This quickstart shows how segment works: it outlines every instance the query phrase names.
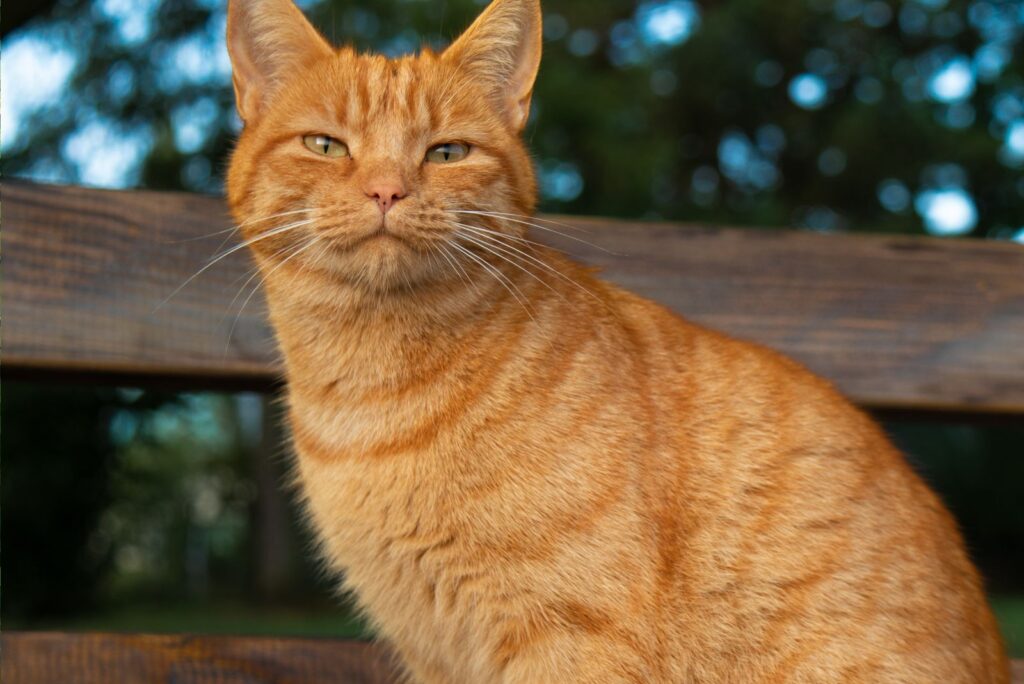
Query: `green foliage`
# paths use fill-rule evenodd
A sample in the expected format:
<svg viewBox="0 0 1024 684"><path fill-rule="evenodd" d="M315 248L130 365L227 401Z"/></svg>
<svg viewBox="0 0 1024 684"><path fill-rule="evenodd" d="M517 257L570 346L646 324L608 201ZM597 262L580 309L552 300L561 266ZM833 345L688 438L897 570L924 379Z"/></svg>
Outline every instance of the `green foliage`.
<svg viewBox="0 0 1024 684"><path fill-rule="evenodd" d="M1012 657L1019 658L1024 656L1024 596L996 596L991 599L992 606L998 620L1007 650Z"/></svg>
<svg viewBox="0 0 1024 684"><path fill-rule="evenodd" d="M697 5L686 0L629 1L544 0L547 43L528 137L542 172L544 208L560 212L709 221L764 226L800 226L823 230L922 231L922 222L907 202L893 210L883 207L877 196L882 181L897 181L912 194L956 186L976 206L979 217L974 234L1008 236L1020 228L1024 157L1005 153L1010 127L1024 110L1021 23L1010 4L977 0L887 3L856 0L745 0ZM78 65L65 96L35 114L31 129L4 149L6 173L69 181L138 184L148 187L218 191L228 149L238 127L223 47L224 1L186 0L141 5L132 11L71 0L60 3L53 16L25 28L55 45L72 46ZM480 1L325 0L301 3L330 39L392 54L443 45L472 21ZM140 159L112 177L82 161L82 131L96 121L135 143ZM945 98L929 93L929 83L941 70L971 58L970 83ZM798 105L788 90L801 75L827 89L821 103ZM648 19L666 8L676 13L660 29ZM124 37L127 26L137 18L151 29ZM998 67L983 67L981 56L996 54Z"/></svg>
<svg viewBox="0 0 1024 684"><path fill-rule="evenodd" d="M251 601L228 601L219 598L206 601L177 602L134 600L121 606L70 618L36 620L29 624L33 629L82 631L169 633L194 632L201 628L203 634L291 637L323 637L365 639L373 636L371 631L348 604L338 608L321 599L313 605L297 602L290 605L267 606ZM15 619L13 626L9 620L5 626L17 629L25 626Z"/></svg>
<svg viewBox="0 0 1024 684"><path fill-rule="evenodd" d="M2 416L5 454L3 480L4 619L18 624L45 625L69 615L121 610L122 604L250 600L258 594L256 545L257 461L268 456L256 453L259 428L253 429L253 417L260 418L263 402L260 397L205 394L167 395L137 391L5 383ZM295 543L282 548L288 584L277 598L302 599L326 594L327 579L319 568L294 505L282 512L292 527L286 532ZM284 486L284 468L278 468L268 486Z"/></svg>
<svg viewBox="0 0 1024 684"><path fill-rule="evenodd" d="M971 554L983 569L987 586L994 591L1020 590L1024 560L1024 508L1021 504L1020 483L1024 482L1024 459L1020 458L1024 441L1024 428L1004 425L979 429L975 426L902 423L889 426L890 434L929 484L937 490L960 524Z"/></svg>
<svg viewBox="0 0 1024 684"><path fill-rule="evenodd" d="M112 500L95 529L95 545L112 548L117 571L112 593L128 592L137 595L177 586L180 598L207 595L212 577L247 578L245 544L250 502L255 493L250 483L238 475L247 471L236 434L238 424L231 397L211 395L184 395L174 404L153 412L124 408L113 414L109 427L117 447L117 460L111 471Z"/></svg>
<svg viewBox="0 0 1024 684"><path fill-rule="evenodd" d="M2 523L3 555L3 607L5 615L30 614L45 616L55 613L90 608L96 596L95 585L109 568L110 554L89 544L98 519L112 498L108 475L114 453L103 427L117 398L110 392L98 392L89 388L60 389L28 387L6 382L0 410L3 434ZM67 411L63 416L39 416L39 407L55 400Z"/></svg>

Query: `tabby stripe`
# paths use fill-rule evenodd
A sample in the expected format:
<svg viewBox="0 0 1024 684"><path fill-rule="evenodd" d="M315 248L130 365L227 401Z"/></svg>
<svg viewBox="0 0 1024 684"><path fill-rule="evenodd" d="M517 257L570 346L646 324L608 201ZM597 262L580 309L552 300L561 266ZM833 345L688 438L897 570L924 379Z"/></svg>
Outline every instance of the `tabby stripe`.
<svg viewBox="0 0 1024 684"><path fill-rule="evenodd" d="M480 395L493 386L495 378L503 372L527 331L529 320L520 315L513 342L502 348L499 356L481 364L482 371L471 385L457 398L450 401L443 407L426 418L417 426L408 429L394 438L360 450L359 458L382 458L424 448L437 439L441 432L456 424L473 408ZM315 426L306 426L302 412L293 410L292 419L297 428L303 428L296 436L298 445L303 454L320 461L337 459L343 455L335 453L337 449L325 445L310 433L315 432Z"/></svg>

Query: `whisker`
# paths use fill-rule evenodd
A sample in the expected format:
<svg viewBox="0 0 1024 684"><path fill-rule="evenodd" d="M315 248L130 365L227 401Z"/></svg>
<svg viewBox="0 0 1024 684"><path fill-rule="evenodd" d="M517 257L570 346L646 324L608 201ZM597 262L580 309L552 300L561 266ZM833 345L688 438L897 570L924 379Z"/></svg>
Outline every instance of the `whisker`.
<svg viewBox="0 0 1024 684"><path fill-rule="evenodd" d="M533 320L532 314L527 304L527 299L520 289L504 274L498 269L481 257L475 254L471 251L455 243L451 243L452 246L464 254L479 265L487 272L495 278L524 309Z"/></svg>
<svg viewBox="0 0 1024 684"><path fill-rule="evenodd" d="M407 270L403 268L404 269L400 269L404 281L406 285L407 291L410 292L414 289L410 278Z"/></svg>
<svg viewBox="0 0 1024 684"><path fill-rule="evenodd" d="M458 259L456 255L452 254L454 260L456 265L464 276L465 276L467 280L471 280L467 272ZM447 253L447 246L443 246L443 248Z"/></svg>
<svg viewBox="0 0 1024 684"><path fill-rule="evenodd" d="M300 277L306 269L310 267L315 262L319 261L324 256L329 253L330 245L327 241L321 241L321 246L319 250L313 254L301 264L295 275L295 278Z"/></svg>
<svg viewBox="0 0 1024 684"><path fill-rule="evenodd" d="M470 250L452 241L449 246L451 246L477 263L496 279L523 308L531 319L535 320L530 310L524 301L519 297L523 294L508 278L497 269L480 257L474 254ZM519 292L519 296L514 292L512 288Z"/></svg>
<svg viewBox="0 0 1024 684"><path fill-rule="evenodd" d="M472 287L474 291L478 296L482 296L478 283L472 278L470 276L462 264L457 255L449 252L447 246L442 244L440 247L446 255L450 257L461 277L466 283Z"/></svg>
<svg viewBox="0 0 1024 684"><path fill-rule="evenodd" d="M431 256L438 255L444 258L444 259L451 268L453 273L469 285L469 282L456 266L455 262L453 262L450 253L445 248L443 244L435 250L431 250Z"/></svg>
<svg viewBox="0 0 1024 684"><path fill-rule="evenodd" d="M509 217L496 213L491 212L460 210L450 210L454 213L462 213L487 216L524 225L556 234L568 239L584 244L611 255L620 256L624 256L593 243L540 224Z"/></svg>
<svg viewBox="0 0 1024 684"><path fill-rule="evenodd" d="M251 239L234 246L215 258L219 259L269 237L280 234L299 227L307 225L316 221L315 217L298 221L274 228L259 234Z"/></svg>
<svg viewBox="0 0 1024 684"><path fill-rule="evenodd" d="M295 214L312 211L314 209L299 209L248 220L244 222L219 231L217 231L203 235L176 240L167 242L166 244L176 244L206 239L226 233L231 233L236 231L243 227L251 224Z"/></svg>
<svg viewBox="0 0 1024 684"><path fill-rule="evenodd" d="M246 286L249 281L247 278L251 278L259 269L257 265L249 269L248 269L236 278L229 285L233 287L237 284L244 279L246 279Z"/></svg>
<svg viewBox="0 0 1024 684"><path fill-rule="evenodd" d="M597 295L576 281L557 270L549 264L510 245L504 244L492 237L478 234L478 238L489 240L498 243L501 249L514 251L519 254L524 258L540 266L549 272L559 277L578 288L595 299L601 301ZM456 224L464 228L473 229L476 227L458 223Z"/></svg>
<svg viewBox="0 0 1024 684"><path fill-rule="evenodd" d="M571 256L568 252L555 247L531 240L515 235L494 230L480 226L470 226L475 229L496 236L511 240L522 244L548 249ZM466 224L452 222L456 225L463 227L471 227Z"/></svg>
<svg viewBox="0 0 1024 684"><path fill-rule="evenodd" d="M151 313L155 313L194 279L228 256L257 242L262 240L314 222L317 219L306 219L267 231L247 241L241 243L216 256L179 286L155 307Z"/></svg>
<svg viewBox="0 0 1024 684"><path fill-rule="evenodd" d="M313 211L313 209L303 209L301 210L296 210L270 216L264 219L251 219L239 225L236 230L253 223L257 223L263 220L268 220L271 218L275 218ZM234 231L225 236L218 246L214 251L215 254L224 249L224 248L234 233ZM313 218L316 218L315 214Z"/></svg>
<svg viewBox="0 0 1024 684"><path fill-rule="evenodd" d="M507 212L501 212L490 210L462 210L468 212L473 211L477 213L499 217L507 217L528 220L533 220L583 232L591 232L588 228L544 218L537 216L533 216L518 214Z"/></svg>
<svg viewBox="0 0 1024 684"><path fill-rule="evenodd" d="M235 303L248 286L260 273L260 267L257 265L247 279L238 290L226 309L229 314ZM289 256L300 249L310 241L317 239L314 237L295 245L290 245L281 250L273 256L278 258L287 255Z"/></svg>
<svg viewBox="0 0 1024 684"><path fill-rule="evenodd" d="M460 237L469 241L519 269L544 286L565 301L565 297L548 283L532 272L520 264L512 260L507 256L495 250L504 248L494 245L490 245L467 235L463 234ZM477 236L482 238L485 236Z"/></svg>
<svg viewBox="0 0 1024 684"><path fill-rule="evenodd" d="M233 335L235 329L239 320L247 305L254 295L271 275L291 260L311 247L319 241L319 236L314 236L305 243L300 248L295 250L288 256L270 270L252 289L249 294L243 302L231 325L225 344L224 356L226 357Z"/></svg>

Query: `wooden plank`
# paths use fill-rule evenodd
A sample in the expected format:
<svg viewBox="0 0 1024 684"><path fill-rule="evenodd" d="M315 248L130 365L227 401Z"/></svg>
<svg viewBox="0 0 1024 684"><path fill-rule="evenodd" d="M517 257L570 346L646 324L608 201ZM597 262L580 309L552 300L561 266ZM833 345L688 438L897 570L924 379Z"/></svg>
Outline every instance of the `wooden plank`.
<svg viewBox="0 0 1024 684"><path fill-rule="evenodd" d="M856 401L870 408L1024 414L1024 246L1006 242L752 230L555 216L587 231L576 234L617 254L611 254L541 231L534 235L603 268L608 279L665 304L693 320L784 351L835 382ZM163 305L157 306L204 264L221 239L194 240L231 225L220 198L179 193L110 191L6 182L3 187L4 319L3 365L9 378L47 371L136 382L169 377L196 384L214 382L267 386L280 372L259 292L239 316L235 316L248 291L232 302L248 275L249 256L240 252L198 276Z"/></svg>
<svg viewBox="0 0 1024 684"><path fill-rule="evenodd" d="M4 632L0 638L3 655L0 676L5 684L106 684L115 683L234 684L264 682L280 684L388 684L399 681L390 655L382 648L368 643L343 640L216 636L80 633Z"/></svg>
<svg viewBox="0 0 1024 684"><path fill-rule="evenodd" d="M261 314L264 304L258 292L241 315L229 340L228 334L242 300L229 304L247 278L252 264L244 249L206 271L172 296L176 288L203 265L225 236L192 240L232 226L221 199L184 193L122 192L5 182L2 188L4 273L3 306L4 325L3 364L8 372L22 368L76 372L223 378L264 382L276 372L271 334Z"/></svg>
<svg viewBox="0 0 1024 684"><path fill-rule="evenodd" d="M574 252L604 268L609 279L673 308L690 319L742 338L757 341L783 352L830 379L859 404L875 409L1024 414L1024 245L1005 242L900 236L847 235L616 222L574 218L572 222L590 230L588 240L629 257L610 256L576 243Z"/></svg>
<svg viewBox="0 0 1024 684"><path fill-rule="evenodd" d="M400 680L394 659L381 647L370 643L339 640L216 636L81 633L7 632L0 635L0 648L3 654L0 677L5 684L109 684L113 682L144 682L148 684L235 684L262 682L282 684L390 684ZM1011 664L1013 684L1024 684L1024 661L1014 660Z"/></svg>

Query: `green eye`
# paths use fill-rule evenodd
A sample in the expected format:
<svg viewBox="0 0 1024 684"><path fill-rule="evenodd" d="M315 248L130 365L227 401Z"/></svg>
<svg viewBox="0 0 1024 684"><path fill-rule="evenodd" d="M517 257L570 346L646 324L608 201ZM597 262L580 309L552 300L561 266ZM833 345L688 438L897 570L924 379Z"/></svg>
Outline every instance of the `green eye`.
<svg viewBox="0 0 1024 684"><path fill-rule="evenodd" d="M469 149L468 145L461 143L444 143L433 147L428 150L426 156L426 161L440 164L456 162L463 159L468 155Z"/></svg>
<svg viewBox="0 0 1024 684"><path fill-rule="evenodd" d="M303 137L303 144L310 150L316 153L335 158L348 156L349 152L346 144L329 136L323 135L307 135Z"/></svg>

